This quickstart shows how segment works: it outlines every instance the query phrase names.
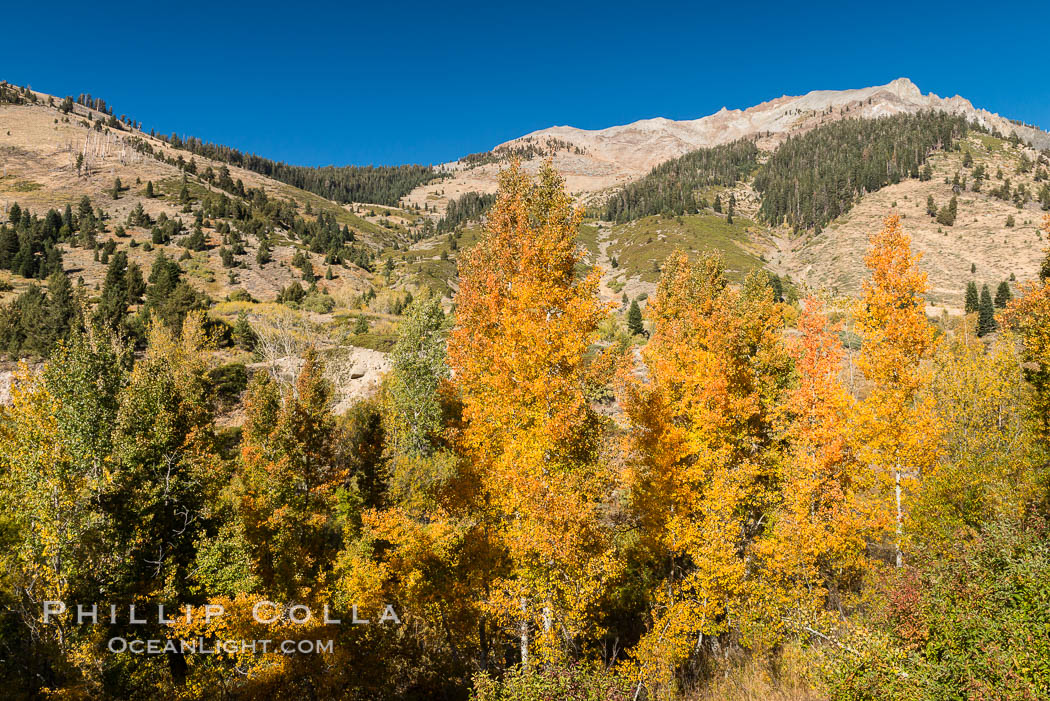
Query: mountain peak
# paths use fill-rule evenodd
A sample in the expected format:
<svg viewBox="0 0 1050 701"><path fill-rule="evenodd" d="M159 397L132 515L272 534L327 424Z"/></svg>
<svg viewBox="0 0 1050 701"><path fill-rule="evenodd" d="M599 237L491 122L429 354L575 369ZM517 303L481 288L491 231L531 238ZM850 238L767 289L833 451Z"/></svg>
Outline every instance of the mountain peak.
<svg viewBox="0 0 1050 701"><path fill-rule="evenodd" d="M901 97L909 96L912 97L918 97L922 96L922 92L915 83L906 77L900 77L883 86L887 89Z"/></svg>

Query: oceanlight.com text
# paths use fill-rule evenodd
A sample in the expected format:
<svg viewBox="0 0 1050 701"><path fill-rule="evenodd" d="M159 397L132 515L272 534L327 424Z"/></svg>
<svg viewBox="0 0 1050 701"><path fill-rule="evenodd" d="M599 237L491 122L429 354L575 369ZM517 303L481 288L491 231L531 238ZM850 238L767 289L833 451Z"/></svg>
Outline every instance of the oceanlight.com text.
<svg viewBox="0 0 1050 701"><path fill-rule="evenodd" d="M334 648L334 640L273 640L269 639L249 640L223 640L211 641L200 638L188 640L136 639L129 640L122 637L114 637L109 640L107 646L109 652L120 654L157 655L171 653L184 654L224 654L233 655L249 653L254 654L278 653L288 655L299 654L332 653Z"/></svg>

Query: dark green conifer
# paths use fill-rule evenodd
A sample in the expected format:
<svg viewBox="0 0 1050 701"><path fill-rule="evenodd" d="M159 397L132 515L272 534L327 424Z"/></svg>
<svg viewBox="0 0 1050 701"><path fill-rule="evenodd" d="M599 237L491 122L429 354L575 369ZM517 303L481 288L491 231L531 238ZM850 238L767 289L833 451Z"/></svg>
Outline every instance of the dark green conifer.
<svg viewBox="0 0 1050 701"><path fill-rule="evenodd" d="M983 285L981 290L978 321L978 335L983 336L996 330L997 326L994 316L994 310L993 301L987 285Z"/></svg>
<svg viewBox="0 0 1050 701"><path fill-rule="evenodd" d="M967 285L965 299L965 313L972 313L978 311L980 302L979 301L979 295L977 287L974 281L970 281Z"/></svg>
<svg viewBox="0 0 1050 701"><path fill-rule="evenodd" d="M1012 298L1012 295L1008 281L1003 281L999 283L994 300L994 306L1000 309L1005 308Z"/></svg>
<svg viewBox="0 0 1050 701"><path fill-rule="evenodd" d="M644 327L643 320L640 308L636 300L633 300L629 309L626 320L628 332L633 336L644 334Z"/></svg>

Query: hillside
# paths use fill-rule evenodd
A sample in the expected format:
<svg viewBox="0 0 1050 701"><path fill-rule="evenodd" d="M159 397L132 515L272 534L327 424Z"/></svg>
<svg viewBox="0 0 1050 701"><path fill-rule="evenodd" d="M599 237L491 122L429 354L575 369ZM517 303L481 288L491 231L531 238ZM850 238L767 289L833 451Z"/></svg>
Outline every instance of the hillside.
<svg viewBox="0 0 1050 701"><path fill-rule="evenodd" d="M457 260L478 239L498 171L512 157L523 159L526 171L535 172L548 153L589 215L580 240L589 262L604 268L601 290L604 300L642 299L654 292L663 260L675 249L722 252L732 280L761 267L801 286L854 295L860 288L866 240L888 210L902 213L931 280L930 305L958 312L967 280L990 285L1032 277L1045 247L1038 229L1048 162L1038 148L1050 135L976 108L964 99L925 95L906 78L882 86L846 91L817 91L685 122L657 119L596 131L559 127L530 134L432 171L424 167L304 169L189 138L155 136L90 97L77 102L8 86L0 110L0 211L15 205L41 219L54 209L56 226L34 255L46 256L52 241L64 268L90 305L100 301L110 260L120 251L146 280L160 253L177 263L181 278L209 303L212 315L232 325L242 316L257 325L274 325L272 317L291 314L303 337L330 348L388 349L402 308L414 295L435 293L449 304L457 288ZM43 264L10 271L0 303L11 303L48 272ZM950 227L927 215L927 197L945 207L956 196L957 218ZM820 160L823 176L804 160L820 148L830 149ZM860 138L864 154L849 156L841 147ZM347 201L366 193L400 204ZM74 227L86 209L93 221L89 231ZM813 200L788 202L776 187ZM57 232L69 206L71 231ZM865 170L849 164L858 158L872 159ZM978 171L985 173L980 191L972 188ZM854 182L829 194L828 183ZM150 302L132 300L133 313ZM264 173L314 189L303 190Z"/></svg>
<svg viewBox="0 0 1050 701"><path fill-rule="evenodd" d="M415 212L366 203L340 204L244 168L188 152L97 109L72 102L65 111L62 99L37 92L19 92L13 105L10 87L0 108L0 207L9 222L13 208L22 212L36 243L16 238L16 259L19 239L33 248L38 258L53 248L61 258L61 266L89 307L101 301L110 264L120 253L147 287L159 254L178 264L179 277L200 297L184 306L211 305L211 315L232 325L242 316L262 330L284 327L291 317L302 342L344 348L349 366L375 348L388 348L398 311L409 293L397 276L382 269L384 252L406 246L418 236L422 218ZM12 269L0 272L0 304L11 304L34 285L42 285L50 271L44 264ZM32 356L32 342L5 340L8 357ZM343 388L356 393L350 385L375 385L375 372L366 378L357 377ZM149 303L149 289L145 299L131 299L128 310L133 313ZM283 291L297 286L300 292L275 305ZM252 355L235 355L230 358L253 362Z"/></svg>
<svg viewBox="0 0 1050 701"><path fill-rule="evenodd" d="M994 287L1001 281L1010 281L1015 290L1018 282L1033 279L1049 245L1039 228L1046 206L1033 197L1046 186L1046 158L1028 148L980 133L966 138L958 151L933 153L929 160L932 170L931 180L908 179L864 196L850 212L836 219L823 232L780 237L776 248L769 256L773 268L811 285L846 294L856 294L865 275L863 259L869 236L880 217L891 211L899 212L929 275L931 302L954 313L961 310L966 283L971 280ZM946 226L927 214L928 197L940 208L949 204L953 196L957 198L958 214L953 225ZM982 168L987 175L978 193L973 190L974 171ZM1014 195L1005 199L1000 191L1009 180ZM952 185L957 172L966 185ZM965 154L970 153L974 165L965 167ZM1038 162L1041 157L1043 166L1024 165Z"/></svg>
<svg viewBox="0 0 1050 701"><path fill-rule="evenodd" d="M761 149L774 150L785 138L843 118L870 118L935 110L963 116L988 129L1007 135L1013 134L1039 148L1050 148L1050 134L975 107L963 97L942 98L932 93L925 94L908 78L899 78L885 85L849 90L816 90L801 96L782 96L745 109L723 109L709 116L683 121L655 118L597 130L586 130L568 126L557 126L539 130L496 146L490 153L496 159L525 154L531 167L553 149L554 165L565 176L569 190L588 200L613 187L637 179L656 165L700 148L728 143L743 138L755 138ZM441 212L447 200L468 191L494 192L498 163L474 157L445 165L454 177L418 187L406 198L421 207L424 202Z"/></svg>
<svg viewBox="0 0 1050 701"><path fill-rule="evenodd" d="M607 267L607 298L651 293L659 261L677 245L691 251L718 249L730 260L760 266L805 285L847 295L859 292L865 242L889 210L899 210L913 232L931 279L930 303L955 313L961 308L963 287L970 278L991 285L1030 278L1044 252L1038 225L1041 210L1050 205L1045 194L1050 134L978 108L964 98L927 94L903 77L883 86L841 91L814 91L799 97L784 96L744 110L726 110L690 122L654 119L598 130L552 126L443 166L449 177L417 187L404 199L437 221L451 208L458 211L471 198L495 192L497 172L512 158L520 158L526 171L535 172L547 156L565 177L568 188L597 220L603 246L594 248L592 260ZM948 227L925 215L930 195L941 206L958 197L958 220ZM742 229L729 223L724 209L730 196L748 224ZM449 281L455 270L444 270L436 254L425 274ZM972 190L975 168L985 171L981 192ZM422 251L442 252L426 241L415 245ZM792 145L797 154L785 154L784 144ZM1002 193L1004 180L1010 180L1010 193Z"/></svg>

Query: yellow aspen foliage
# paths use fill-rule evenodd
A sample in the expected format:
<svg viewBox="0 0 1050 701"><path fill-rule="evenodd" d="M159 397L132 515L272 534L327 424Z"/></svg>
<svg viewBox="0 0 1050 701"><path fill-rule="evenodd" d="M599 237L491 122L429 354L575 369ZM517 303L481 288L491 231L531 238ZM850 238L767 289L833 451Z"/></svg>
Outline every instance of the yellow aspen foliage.
<svg viewBox="0 0 1050 701"><path fill-rule="evenodd" d="M23 364L12 381L12 405L4 410L3 432L0 436L0 461L4 498L9 507L3 517L4 525L18 536L17 542L3 549L0 562L16 591L33 592L28 608L41 612L44 600L66 601L74 587L82 564L77 561L82 540L102 525L102 517L93 506L93 501L105 488L108 470L95 473L79 470L62 438L56 418L59 403L48 391L40 374L32 372ZM67 650L65 622L43 626L34 614L33 619L43 637L58 644L63 651Z"/></svg>
<svg viewBox="0 0 1050 701"><path fill-rule="evenodd" d="M812 298L806 299L796 326L800 334L787 344L795 365L797 384L790 390L783 405L786 438L790 447L786 458L779 462L779 503L769 512L770 527L756 545L756 558L761 572L753 599L768 610L762 624L776 632L783 628L818 624L831 596L842 598L841 590L854 584L864 567L865 538L873 528L873 514L868 513L862 494L872 486L871 472L855 459L848 440L847 421L854 402L842 382L844 350L840 336L841 324L829 323L822 300Z"/></svg>
<svg viewBox="0 0 1050 701"><path fill-rule="evenodd" d="M114 598L146 602L181 600L195 586L197 537L190 525L210 523L217 508L218 496L226 477L214 444L214 420L208 373L211 367L203 312L190 312L178 333L156 319L149 325L147 350L132 369L127 386L121 391L113 433L114 474L109 501L123 506L112 515L111 530L107 537L121 564L110 571L113 581L108 588Z"/></svg>
<svg viewBox="0 0 1050 701"><path fill-rule="evenodd" d="M1 518L8 545L0 551L0 571L15 592L24 593L20 608L40 637L65 648L69 639L63 622L46 626L39 621L44 600L65 600L89 590L101 572L112 571L120 556L105 542L110 520L100 506L101 498L112 490L116 468L110 436L117 411L117 396L126 378L115 350L78 334L58 345L43 371L32 371L22 364L11 381L11 406L0 409L0 497L5 505Z"/></svg>
<svg viewBox="0 0 1050 701"><path fill-rule="evenodd" d="M517 627L523 658L528 658L532 646L540 657L560 655L560 650L591 627L588 610L610 565L601 504L611 492L609 470L598 454L602 422L590 407L585 392L589 379L586 352L597 337L597 326L607 312L596 297L600 271L593 269L580 276L577 238L582 212L574 207L562 181L548 161L535 182L515 163L501 174L498 200L489 216L484 239L468 253L461 267L461 285L456 298L456 323L450 337L448 355L453 384L460 393L464 428L459 437L459 448L478 474L495 540L506 547L513 570L495 586L489 599L492 612L507 628ZM530 643L533 630L538 630L534 646Z"/></svg>
<svg viewBox="0 0 1050 701"><path fill-rule="evenodd" d="M755 544L765 528L765 513L776 498L774 485L781 448L776 426L777 402L782 399L791 364L781 339L782 315L763 274L751 274L738 292L727 284L720 259L706 255L694 264L680 251L667 259L655 298L647 306L654 333L642 353L649 381L636 380L628 371L621 375L621 398L631 423L627 447L631 456L630 490L644 545L660 565L661 584L651 593L652 622L633 653L637 678L655 697L673 694L676 669L711 635L755 627L757 610L747 598Z"/></svg>
<svg viewBox="0 0 1050 701"><path fill-rule="evenodd" d="M1030 366L1025 373L1035 389L1033 405L1043 439L1050 437L1050 252L1049 250L1038 280L1022 285L1021 294L1010 302L1002 314L1002 322L1016 330L1022 342L1022 360ZM1050 214L1044 216L1042 229L1050 236Z"/></svg>
<svg viewBox="0 0 1050 701"><path fill-rule="evenodd" d="M399 328L399 339L392 352L392 368L382 386L379 454L374 461L383 479L370 480L358 469L355 479L363 508L359 536L348 540L337 561L336 601L346 607L355 604L371 610L387 602L396 606L421 643L435 658L450 660L448 675L463 675L467 660L477 660L483 669L488 666L492 650L505 642L496 638L484 609L484 598L493 581L505 572L506 552L491 540L485 519L475 515L485 513L481 493L472 467L449 450L448 439L458 421L459 404L447 380L446 349L446 319L436 298L415 301ZM357 449L370 432L352 428L347 431ZM361 421L356 407L345 417L351 425L368 426L371 419ZM382 483L376 490L367 485L374 481Z"/></svg>
<svg viewBox="0 0 1050 701"><path fill-rule="evenodd" d="M308 680L309 689L320 698L338 698L346 694L346 670L365 661L353 658L353 626L325 625L325 609L307 607L301 604L284 605L242 592L235 597L219 596L194 606L184 606L169 614L172 622L165 626L164 635L167 640L197 650L187 678L172 697L185 701L214 699L217 688L244 699L291 698L303 694L302 680ZM293 654L301 643L311 650L311 654ZM332 641L331 648L317 644ZM329 610L329 617L337 617Z"/></svg>
<svg viewBox="0 0 1050 701"><path fill-rule="evenodd" d="M925 392L930 380L928 361L934 348L934 335L925 313L924 295L928 288L926 274L917 267L921 255L912 252L910 237L904 232L898 214L886 218L883 229L872 237L865 263L871 271L871 279L865 282L856 313L857 329L863 341L858 365L867 383L867 395L858 405L851 427L858 459L871 466L884 484L883 495L893 494L884 508L895 524L895 557L898 567L903 563L902 547L905 497L937 459L940 448L940 427L932 398Z"/></svg>
<svg viewBox="0 0 1050 701"><path fill-rule="evenodd" d="M943 432L944 448L939 461L927 472L913 506L908 538L926 552L949 552L961 537L975 535L983 525L1002 519L1019 519L1037 491L1037 425L1030 413L1033 391L1025 381L1020 345L1011 333L1001 333L988 349L963 320L949 341L938 344L933 360L933 375L930 389Z"/></svg>

